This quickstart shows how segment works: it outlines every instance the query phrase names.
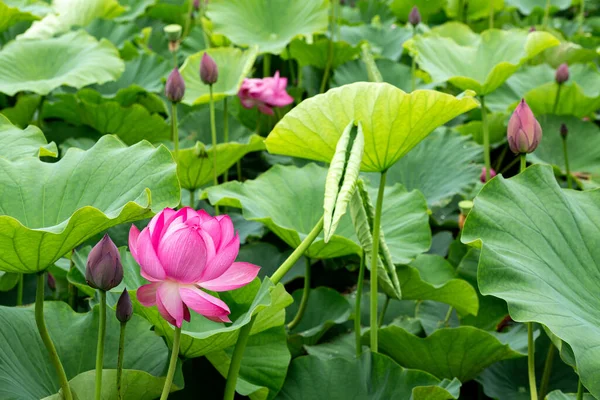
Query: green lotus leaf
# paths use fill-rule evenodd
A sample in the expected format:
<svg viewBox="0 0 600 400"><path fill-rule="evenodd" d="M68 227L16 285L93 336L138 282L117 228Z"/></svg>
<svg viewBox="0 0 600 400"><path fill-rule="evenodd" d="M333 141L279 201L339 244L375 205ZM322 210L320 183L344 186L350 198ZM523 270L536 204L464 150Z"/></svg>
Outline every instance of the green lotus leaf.
<svg viewBox="0 0 600 400"><path fill-rule="evenodd" d="M521 13L525 15L529 15L535 12L543 13L547 4L548 4L548 0L505 0L507 7L516 7ZM550 11L552 14L560 10L564 10L568 8L572 4L572 0L549 0L550 6Z"/></svg>
<svg viewBox="0 0 600 400"><path fill-rule="evenodd" d="M49 399L59 399L63 397L52 396L59 390L59 383L46 349L41 340L35 323L33 307L22 308L0 307L0 335L5 338L0 345L0 356L4 362L0 366L0 378L3 383L0 387L0 399L42 399L50 395ZM93 381L95 374L95 356L97 337L92 333L97 331L99 311L97 306L92 312L76 313L65 302L45 302L44 309L45 318L49 333L53 340L67 376L74 385L72 388L81 400L90 400L90 387L93 392ZM135 400L150 399L135 390L140 381L153 388L155 395L159 395L169 361L169 350L164 341L152 332L148 323L141 317L134 315L127 325L125 340L124 373L125 393L131 393L126 398ZM103 378L115 377L119 340L119 321L114 316L106 318L107 326L104 353L104 369ZM179 367L179 371L175 376L175 390L184 386ZM110 384L103 386L108 394ZM69 335L63 334L68 326Z"/></svg>
<svg viewBox="0 0 600 400"><path fill-rule="evenodd" d="M370 172L380 172L386 170L407 153L437 127L465 112L477 107L477 103L469 94L459 98L439 92L427 90L420 90L408 94L386 83L367 83L359 82L330 90L326 93L309 98L294 108L281 119L267 138L265 143L269 152L327 162L331 161L338 140L347 124L352 120L361 122L365 139L365 152L361 169Z"/></svg>
<svg viewBox="0 0 600 400"><path fill-rule="evenodd" d="M509 117L505 112L493 112L487 114L487 121L489 130L490 142L493 146L506 142L506 127ZM462 135L466 135L471 136L476 143L483 144L483 135L482 120L473 120L462 125L456 126L454 129ZM486 107L488 106L487 97L486 99ZM496 93L495 91L492 95Z"/></svg>
<svg viewBox="0 0 600 400"><path fill-rule="evenodd" d="M446 4L446 0L392 0L389 6L392 11L401 22L407 22L409 14L413 7L417 6L424 21L427 21L430 16L442 10L442 9Z"/></svg>
<svg viewBox="0 0 600 400"><path fill-rule="evenodd" d="M3 32L18 22L31 21L39 20L41 16L50 11L50 6L46 3L42 1L28 0L5 0L0 3L0 32Z"/></svg>
<svg viewBox="0 0 600 400"><path fill-rule="evenodd" d="M117 0L52 0L52 13L47 14L41 21L35 21L32 25L26 32L19 36L19 39L49 39L56 35L69 31L73 27L84 27L95 19L98 18L110 19L122 14L125 8L121 6ZM97 65L103 65L101 61L97 61ZM63 57L67 58L64 54Z"/></svg>
<svg viewBox="0 0 600 400"><path fill-rule="evenodd" d="M550 48L544 51L543 56L544 60L554 68L558 67L561 63L567 63L570 65L578 63L585 63L592 62L597 59L599 55L596 49L591 49L585 48L578 44L566 41L562 41L558 46Z"/></svg>
<svg viewBox="0 0 600 400"><path fill-rule="evenodd" d="M329 360L335 358L343 358L349 360L354 360L356 357L356 346L354 333L350 332L337 336L330 341L324 342L314 345L303 345L304 348L309 355L314 356L323 360Z"/></svg>
<svg viewBox="0 0 600 400"><path fill-rule="evenodd" d="M215 100L220 100L228 96L232 96L236 95L245 77L249 74L251 70L258 52L255 47L244 51L231 47L224 47L222 48L214 48L199 52L188 57L181 68L181 73L186 85L186 89L184 97L182 101L186 104L191 105L208 103L210 100L209 85L204 84L200 78L200 64L202 56L206 51L214 60L218 67L219 77L217 81L213 86L213 96Z"/></svg>
<svg viewBox="0 0 600 400"><path fill-rule="evenodd" d="M117 78L124 71L124 65L113 45L106 40L98 41L82 30L65 34L59 37L41 40L14 41L5 46L0 52L0 91L9 95L22 91L31 91L42 95L46 95L53 90L63 85L78 88L95 83L103 83Z"/></svg>
<svg viewBox="0 0 600 400"><path fill-rule="evenodd" d="M373 400L396 399L431 400L440 400L457 399L460 391L460 382L441 381L426 372L402 368L387 356L366 351L359 360L350 360L343 358L321 359L315 356L305 356L294 359L291 364L284 386L275 399L282 400L326 399L335 400L358 399Z"/></svg>
<svg viewBox="0 0 600 400"><path fill-rule="evenodd" d="M393 28L388 25L377 25L372 24L353 26L342 25L339 30L340 34L340 39L354 46L358 47L365 42L369 43L371 50L376 54L384 58L387 58L395 61L399 59L403 51L402 43L412 37L413 33L411 28L397 27Z"/></svg>
<svg viewBox="0 0 600 400"><path fill-rule="evenodd" d="M468 0L466 11L462 13L468 20L478 20L489 16L492 3L495 13L504 9L504 0L492 0L493 3L488 0ZM465 3L461 3L460 0L449 0L445 7L446 13L451 19L460 19L460 5L465 5Z"/></svg>
<svg viewBox="0 0 600 400"><path fill-rule="evenodd" d="M488 366L498 361L520 357L525 355L512 349L508 344L504 344L491 333L472 327L446 328L438 330L426 338L416 336L395 325L390 325L379 330L379 351L387 355L406 368L413 368L428 372L441 379L445 378L452 379L456 378L463 382L473 379ZM363 341L370 335L363 336Z"/></svg>
<svg viewBox="0 0 600 400"><path fill-rule="evenodd" d="M142 37L142 33L137 25L128 23L119 23L113 20L99 18L94 20L84 28L90 35L94 36L97 40L106 39L112 43L124 54L126 47L133 46L133 41ZM138 51L136 48L135 54L137 57ZM123 54L121 54L122 58L126 59Z"/></svg>
<svg viewBox="0 0 600 400"><path fill-rule="evenodd" d="M380 72L383 81L391 84L406 92L410 92L412 83L411 80L411 70L409 66L387 59L377 59L375 62L377 68ZM335 69L330 85L332 87L336 87L358 82L369 82L367 67L362 60L354 60L343 64Z"/></svg>
<svg viewBox="0 0 600 400"><path fill-rule="evenodd" d="M416 335L420 335L422 331L428 336L440 329L445 328L455 328L460 326L461 322L459 319L457 312L448 305L440 302L428 300L418 301L416 306L414 315L415 319L419 324L419 328L416 332L409 329L404 325L396 324L408 332ZM449 312L450 316L448 317Z"/></svg>
<svg viewBox="0 0 600 400"><path fill-rule="evenodd" d="M323 33L327 30L329 2L328 0L214 0L209 3L207 10L207 15L213 23L213 32L224 35L234 43L241 46L257 46L260 52L278 54L282 52L288 43L298 36L310 37L317 33Z"/></svg>
<svg viewBox="0 0 600 400"><path fill-rule="evenodd" d="M17 284L19 282L20 278L20 274L14 273L10 273L2 271L0 271L0 292L4 292L12 290Z"/></svg>
<svg viewBox="0 0 600 400"><path fill-rule="evenodd" d="M96 91L89 89L85 89L75 94L62 94L56 96L57 101L49 101L44 104L43 113L44 118L59 118L76 126L88 126L95 129L99 134L116 134L125 144L132 145L142 140L147 140L151 142L157 142L167 140L171 137L170 126L161 115L149 112L145 107L139 104L134 104L129 107L123 107L119 102L105 99Z"/></svg>
<svg viewBox="0 0 600 400"><path fill-rule="evenodd" d="M473 90L479 95L486 95L491 93L500 86L528 60L540 53L546 49L559 44L559 40L547 32L530 32L515 30L508 31L496 30L488 30L479 35L472 32L468 26L455 22L450 22L438 28L432 29L430 33L417 36L404 45L416 56L419 67L427 72L435 82L449 82L463 90Z"/></svg>
<svg viewBox="0 0 600 400"><path fill-rule="evenodd" d="M0 115L0 156L8 160L13 161L32 156L37 157L43 156L58 157L58 150L54 142L48 143L41 130L35 126L31 125L23 130L12 125L6 117Z"/></svg>
<svg viewBox="0 0 600 400"><path fill-rule="evenodd" d="M289 51L282 53L281 57L284 59L294 58L301 66L313 66L321 69L325 69L328 62L330 41L326 38L320 38L311 43L301 39L294 39L289 46ZM333 56L330 68L334 69L343 64L349 61L357 58L360 54L360 48L349 44L345 42L335 41L333 44Z"/></svg>
<svg viewBox="0 0 600 400"><path fill-rule="evenodd" d="M119 0L119 3L125 8L124 12L115 17L115 20L121 22L127 22L132 21L144 14L147 8L157 3L157 0Z"/></svg>
<svg viewBox="0 0 600 400"><path fill-rule="evenodd" d="M214 187L207 188L203 195L213 204L242 208L244 218L263 223L290 246L296 248L316 224L323 214L323 202L327 169L311 163L302 168L291 166L275 166L255 179L243 182L230 182ZM415 191L408 192L398 184L386 189L382 217L382 226L394 263L408 263L413 258L429 248L431 239L425 201L421 194ZM358 254L362 251L349 215L345 214L329 243L325 244L322 235L318 236L305 254L309 257L319 259L337 257L352 254ZM375 190L372 190L371 197L376 198ZM304 201L298 202L301 197Z"/></svg>
<svg viewBox="0 0 600 400"><path fill-rule="evenodd" d="M292 302L292 298L286 291L282 284L275 285L267 278L261 283L258 278L248 285L236 290L219 293L219 297L229 306L231 313L229 317L234 322L228 325L211 321L197 314L192 313L191 322L183 325L181 339L180 354L188 359L198 357L222 350L234 345L237 341L240 328L250 322L251 318L255 315L255 321L252 327L250 335L254 335L272 328L283 325L285 318L285 308ZM163 319L155 306L148 308L141 305L138 301L134 300L134 311L142 316L155 326L155 332L164 337L169 344L173 342L174 327Z"/></svg>
<svg viewBox="0 0 600 400"><path fill-rule="evenodd" d="M32 120L39 106L41 100L41 96L33 94L28 94L22 93L17 95L16 104L12 107L7 107L0 110L0 113L10 120L10 122L16 126L23 128L27 127Z"/></svg>
<svg viewBox="0 0 600 400"><path fill-rule="evenodd" d="M291 254L292 250L286 250L282 251L272 244L264 242L253 242L241 247L238 256L238 260L248 262L261 266L258 276L262 278L272 275L278 268ZM306 259L301 257L292 268L281 280L282 284L287 284L295 279L304 277L305 271ZM234 227L239 228L234 219ZM262 224L257 224L264 228ZM257 222L249 221L255 223Z"/></svg>
<svg viewBox="0 0 600 400"><path fill-rule="evenodd" d="M244 353L236 386L236 391L243 396L248 396L254 400L272 399L281 388L284 382L291 357L286 338L286 332L284 326L278 326L256 334L249 337ZM227 377L233 351L233 346L223 350L207 354L207 358L223 377Z"/></svg>
<svg viewBox="0 0 600 400"><path fill-rule="evenodd" d="M577 398L577 394L575 393L563 393L562 391L556 390L554 391L553 391L547 395L546 400L576 400ZM582 399L585 400L595 400L595 397L587 393L584 393Z"/></svg>
<svg viewBox="0 0 600 400"><path fill-rule="evenodd" d="M13 162L0 158L0 186L4 188L0 206L4 215L0 216L0 248L2 255L0 262L0 270L12 272L35 272L43 270L88 238L118 224L150 217L154 210L175 206L179 203L180 191L173 160L168 150L163 147L155 148L147 142L141 142L128 148L114 136L103 136L92 149L85 151L71 149L57 163L45 163L33 157Z"/></svg>
<svg viewBox="0 0 600 400"><path fill-rule="evenodd" d="M484 186L477 198L463 230L462 241L482 248L479 265L478 278L479 288L483 294L499 297L507 301L511 317L519 322L534 321L543 324L554 334L572 347L581 381L594 396L600 396L600 315L595 307L600 279L600 272L595 261L600 258L598 247L593 244L600 224L597 211L599 191L581 192L561 189L555 180L552 168L546 165L535 165L512 179L496 178ZM499 210L510 210L510 219L505 212Z"/></svg>

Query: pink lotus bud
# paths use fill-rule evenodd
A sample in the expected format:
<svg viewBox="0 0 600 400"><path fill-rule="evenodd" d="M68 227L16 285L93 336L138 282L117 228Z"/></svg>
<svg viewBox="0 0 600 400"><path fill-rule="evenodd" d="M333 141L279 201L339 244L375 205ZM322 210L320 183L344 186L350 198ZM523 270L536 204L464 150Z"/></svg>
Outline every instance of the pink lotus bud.
<svg viewBox="0 0 600 400"><path fill-rule="evenodd" d="M119 251L108 235L106 233L103 238L91 251L88 257L86 269L86 280L89 286L96 289L107 291L119 285L123 278L123 271Z"/></svg>
<svg viewBox="0 0 600 400"><path fill-rule="evenodd" d="M237 289L250 283L258 275L259 267L246 262L235 262L240 248L239 236L235 231L230 217L226 215L212 217L203 210L197 211L187 206L177 211L167 208L157 214L141 232L133 225L129 234L129 248L133 257L141 267L141 275L152 283L140 286L137 292L137 300L146 307L157 305L160 313L165 320L179 328L184 321L190 321L190 309L215 322L230 322L229 318L230 310L226 303L205 291L221 292Z"/></svg>
<svg viewBox="0 0 600 400"><path fill-rule="evenodd" d="M133 314L133 308L131 300L129 295L127 289L125 289L119 298L116 307L116 316L119 321L123 323L128 322L131 318Z"/></svg>
<svg viewBox="0 0 600 400"><path fill-rule="evenodd" d="M165 88L165 94L167 98L171 101L175 103L179 102L183 99L185 92L185 83L178 69L174 68L170 74L167 80Z"/></svg>
<svg viewBox="0 0 600 400"><path fill-rule="evenodd" d="M480 180L482 183L486 183L486 174L487 170L486 167L482 167L482 172L480 176ZM496 173L494 169L490 169L490 179L496 176Z"/></svg>
<svg viewBox="0 0 600 400"><path fill-rule="evenodd" d="M558 84L561 84L565 82L569 79L569 69L567 64L563 62L557 69L555 75L555 79Z"/></svg>
<svg viewBox="0 0 600 400"><path fill-rule="evenodd" d="M507 132L507 137L510 148L515 154L526 153L531 153L536 149L542 137L542 128L523 98L509 120Z"/></svg>
<svg viewBox="0 0 600 400"><path fill-rule="evenodd" d="M208 85L211 85L217 82L218 78L218 67L214 60L209 54L205 52L202 57L201 61L200 70L200 75L202 82Z"/></svg>
<svg viewBox="0 0 600 400"><path fill-rule="evenodd" d="M200 7L200 0L194 0L193 6L196 11L198 11Z"/></svg>
<svg viewBox="0 0 600 400"><path fill-rule="evenodd" d="M537 31L536 30L535 26L531 26L529 30L529 33L533 32Z"/></svg>
<svg viewBox="0 0 600 400"><path fill-rule="evenodd" d="M417 6L414 6L411 10L409 14L408 19L409 23L415 27L421 23L421 15Z"/></svg>
<svg viewBox="0 0 600 400"><path fill-rule="evenodd" d="M51 290L54 291L56 290L56 281L54 277L51 273L48 273L47 278L48 285Z"/></svg>
<svg viewBox="0 0 600 400"><path fill-rule="evenodd" d="M566 125L567 124L562 123L560 127L560 133L561 137L566 138L568 134L568 129Z"/></svg>

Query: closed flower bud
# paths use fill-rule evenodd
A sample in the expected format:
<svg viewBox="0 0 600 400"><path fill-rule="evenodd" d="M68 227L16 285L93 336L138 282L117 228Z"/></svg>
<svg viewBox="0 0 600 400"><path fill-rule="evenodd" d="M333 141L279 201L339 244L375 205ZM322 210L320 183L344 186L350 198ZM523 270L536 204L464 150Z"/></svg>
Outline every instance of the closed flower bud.
<svg viewBox="0 0 600 400"><path fill-rule="evenodd" d="M174 68L170 74L167 80L165 88L165 94L167 98L171 101L175 103L179 102L183 99L185 92L185 83L178 69Z"/></svg>
<svg viewBox="0 0 600 400"><path fill-rule="evenodd" d="M569 71L568 66L566 63L562 63L557 69L555 75L555 79L558 84L561 84L565 82L569 79Z"/></svg>
<svg viewBox="0 0 600 400"><path fill-rule="evenodd" d="M536 32L536 30L535 26L531 26L529 30L529 33L534 32Z"/></svg>
<svg viewBox="0 0 600 400"><path fill-rule="evenodd" d="M48 287L53 291L57 290L56 289L56 281L54 277L51 273L48 273L47 277Z"/></svg>
<svg viewBox="0 0 600 400"><path fill-rule="evenodd" d="M523 98L509 120L507 132L507 137L510 148L515 154L530 153L536 149L542 137L542 128Z"/></svg>
<svg viewBox="0 0 600 400"><path fill-rule="evenodd" d="M421 15L417 6L414 6L411 10L409 14L408 19L409 23L415 27L421 22Z"/></svg>
<svg viewBox="0 0 600 400"><path fill-rule="evenodd" d="M217 82L218 76L218 69L217 65L213 59L209 54L205 52L202 57L201 61L200 70L200 75L202 82L208 85L211 85Z"/></svg>
<svg viewBox="0 0 600 400"><path fill-rule="evenodd" d="M103 238L91 251L88 257L86 269L86 280L89 286L96 289L107 291L119 285L123 278L123 271L119 251L108 235L106 234Z"/></svg>
<svg viewBox="0 0 600 400"><path fill-rule="evenodd" d="M120 322L124 323L130 320L132 316L133 312L133 308L131 300L126 288L121 295L117 303L116 310L116 317Z"/></svg>
<svg viewBox="0 0 600 400"><path fill-rule="evenodd" d="M560 133L561 137L566 138L568 134L568 129L566 125L567 124L562 123L560 127Z"/></svg>
<svg viewBox="0 0 600 400"><path fill-rule="evenodd" d="M164 27L163 30L168 40L172 42L179 40L181 36L182 32L182 28L180 25L176 24L171 24Z"/></svg>
<svg viewBox="0 0 600 400"><path fill-rule="evenodd" d="M486 167L482 167L482 172L480 176L480 180L482 183L486 183L486 171L487 173ZM490 179L496 176L496 173L494 169L490 169Z"/></svg>

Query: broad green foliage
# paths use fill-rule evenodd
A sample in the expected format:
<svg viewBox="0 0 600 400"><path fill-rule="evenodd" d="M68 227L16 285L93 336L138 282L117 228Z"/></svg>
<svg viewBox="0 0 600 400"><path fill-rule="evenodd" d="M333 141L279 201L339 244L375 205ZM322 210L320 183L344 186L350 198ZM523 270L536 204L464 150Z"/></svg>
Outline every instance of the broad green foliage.
<svg viewBox="0 0 600 400"><path fill-rule="evenodd" d="M393 61L388 59L376 59L375 64L381 75L383 81L391 84L406 92L410 92L411 88L411 72L410 67ZM361 60L354 60L337 67L330 83L332 87L340 86L357 82L369 82L367 67Z"/></svg>
<svg viewBox="0 0 600 400"><path fill-rule="evenodd" d="M365 139L365 152L361 169L364 171L379 172L386 170L407 153L437 127L459 115L476 107L478 103L468 94L458 98L435 91L421 90L408 94L386 83L366 83L360 82L330 90L324 94L315 96L304 101L284 116L269 135L265 142L268 152L311 159L319 161L330 162L337 142L347 124L352 120L361 122Z"/></svg>
<svg viewBox="0 0 600 400"><path fill-rule="evenodd" d="M107 39L98 41L83 31L77 31L68 33L58 37L41 40L28 40L11 42L0 51L0 91L9 95L22 91L30 91L43 95L63 85L78 88L95 83L103 83L117 78L124 71L124 63L119 57L116 49Z"/></svg>
<svg viewBox="0 0 600 400"><path fill-rule="evenodd" d="M415 370L404 369L386 356L381 354L365 352L359 360L348 360L343 358L321 359L315 356L307 356L296 358L291 364L285 384L276 399L281 400L297 400L325 398L332 400L361 399L369 400L400 399L427 400L440 400L457 399L460 391L460 382L441 381L428 373Z"/></svg>
<svg viewBox="0 0 600 400"><path fill-rule="evenodd" d="M207 13L213 24L214 33L222 34L229 38L233 43L242 46L258 46L260 52L280 54L295 36L305 36L310 37L316 33L323 33L327 30L329 0L214 0L209 3Z"/></svg>
<svg viewBox="0 0 600 400"><path fill-rule="evenodd" d="M312 163L302 168L293 167L275 166L254 180L249 180L243 183L231 182L214 187L207 188L203 197L207 197L212 204L242 208L245 219L261 222L293 248L297 247L318 221L323 214L323 200L327 170ZM421 194L415 191L407 192L399 185L386 189L382 221L383 230L393 259L396 263L408 262L417 255L428 249L431 241L425 201ZM329 258L361 253L349 215L344 215L332 239L326 245L321 234L309 248L306 255L311 258ZM371 197L376 198L373 192Z"/></svg>
<svg viewBox="0 0 600 400"><path fill-rule="evenodd" d="M42 1L30 0L5 0L0 3L0 32L3 32L18 22L39 20L41 16L50 11L50 8L48 4Z"/></svg>
<svg viewBox="0 0 600 400"><path fill-rule="evenodd" d="M575 400L578 398L577 397L576 393L564 393L560 391L556 390L548 394L547 398L545 399L550 400ZM586 392L583 396L583 400L594 400L593 396L587 393Z"/></svg>
<svg viewBox="0 0 600 400"><path fill-rule="evenodd" d="M483 294L489 294L507 300L512 318L519 321L535 321L546 325L549 330L571 346L583 384L596 396L600 395L600 369L598 364L600 348L600 315L595 307L600 279L598 247L593 244L600 222L597 211L598 191L578 192L561 189L555 181L552 170L549 166L535 165L512 179L495 178L482 189L468 218L462 238L463 242L482 247L478 276L479 286ZM506 219L507 214L503 210L510 210L510 218Z"/></svg>
<svg viewBox="0 0 600 400"><path fill-rule="evenodd" d="M219 75L217 82L213 86L213 95L215 100L220 100L228 96L236 95L244 79L250 72L258 52L255 47L244 51L231 47L228 48L215 48L197 53L188 57L181 68L181 73L186 85L185 95L182 101L186 104L191 105L208 103L210 99L209 85L204 84L200 78L200 63L203 55L206 51L213 58L218 67Z"/></svg>
<svg viewBox="0 0 600 400"><path fill-rule="evenodd" d="M5 339L0 344L0 355L3 362L0 366L0 397L14 399L41 399L55 394L59 388L58 381L46 350L40 338L35 324L33 307L21 308L0 307L0 335ZM45 308L46 323L64 367L67 377L74 383L80 382L73 387L79 399L85 400L90 399L90 386L81 382L94 379L96 340L95 332L98 328L98 308L86 313L75 313L65 302L46 302ZM127 326L126 347L124 366L126 373L124 377L124 392L129 394L128 399L138 400L147 399L139 388L140 383L148 387L149 395L159 396L168 362L169 351L164 342L151 331L147 322L135 314ZM107 326L104 357L104 369L116 369L119 337L119 323L110 309L107 314ZM175 390L184 386L180 375L175 378ZM105 379L109 377L115 375L108 373ZM59 399L53 395L50 399ZM68 334L64 333L68 327Z"/></svg>
<svg viewBox="0 0 600 400"><path fill-rule="evenodd" d="M597 59L599 55L595 49L585 48L578 44L566 41L562 41L558 46L552 47L544 51L543 58L549 65L555 68L559 66L560 64L565 63L571 64L592 62Z"/></svg>
<svg viewBox="0 0 600 400"><path fill-rule="evenodd" d="M27 127L31 121L32 121L41 100L41 96L33 94L26 94L24 93L16 96L16 104L12 107L8 107L1 110L0 113L9 119L11 123L22 128Z"/></svg>
<svg viewBox="0 0 600 400"><path fill-rule="evenodd" d="M466 11L462 13L468 20L475 20L487 17L490 13L491 3L493 3L493 8L495 12L501 11L504 7L505 0L468 0ZM461 11L460 9L460 5L466 5L459 0L449 0L445 7L446 13L451 18L460 20Z"/></svg>
<svg viewBox="0 0 600 400"><path fill-rule="evenodd" d="M56 157L58 153L55 142L48 143L40 129L32 125L23 130L15 126L5 117L0 114L0 156L8 160L13 161L19 160L26 157L35 156L35 157L44 156Z"/></svg>
<svg viewBox="0 0 600 400"><path fill-rule="evenodd" d="M541 14L543 13L546 6L546 4L550 3L550 10L552 14L559 10L563 10L568 8L572 4L573 0L505 0L507 7L516 7L522 14L528 15L537 12Z"/></svg>
<svg viewBox="0 0 600 400"><path fill-rule="evenodd" d="M370 25L348 26L344 25L339 28L340 39L354 46L358 46L363 43L368 43L374 53L384 58L394 60L398 60L402 54L403 50L402 44L412 36L412 29L408 28L397 27L393 28L387 25L378 25L372 24Z"/></svg>
<svg viewBox="0 0 600 400"><path fill-rule="evenodd" d="M114 225L152 216L154 210L159 210L167 206L174 207L179 203L179 187L175 171L175 165L168 150L163 147L155 148L146 141L128 148L113 136L103 136L92 149L85 151L73 149L67 152L60 161L50 164L31 158L13 162L0 158L0 184L3 188L3 196L0 202L4 215L0 216L0 250L3 255L0 264L0 270L19 272L35 272L43 270L86 239Z"/></svg>
<svg viewBox="0 0 600 400"><path fill-rule="evenodd" d="M296 39L291 42L289 46L289 51L283 52L280 56L286 60L290 57L294 59L302 66L313 66L321 69L325 69L328 61L328 54L330 42L327 38L321 38L311 43L301 39ZM336 42L333 43L333 56L331 68L334 69L343 64L358 57L360 53L360 48L351 45L345 42Z"/></svg>
<svg viewBox="0 0 600 400"><path fill-rule="evenodd" d="M419 67L429 73L435 82L449 82L463 90L473 90L479 95L486 95L491 93L509 78L525 62L548 48L559 44L558 39L546 32L529 32L522 30L503 31L499 30L487 30L480 35L473 33L468 26L455 22L451 22L433 29L430 33L417 36L405 45L411 52L416 54Z"/></svg>

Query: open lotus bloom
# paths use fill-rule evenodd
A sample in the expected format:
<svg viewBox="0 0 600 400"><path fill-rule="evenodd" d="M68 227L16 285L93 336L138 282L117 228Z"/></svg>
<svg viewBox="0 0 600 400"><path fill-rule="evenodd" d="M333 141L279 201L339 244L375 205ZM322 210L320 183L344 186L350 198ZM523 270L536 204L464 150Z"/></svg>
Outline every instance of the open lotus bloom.
<svg viewBox="0 0 600 400"><path fill-rule="evenodd" d="M129 247L132 255L141 267L141 275L152 283L139 287L137 297L141 304L148 307L156 305L161 315L171 324L181 327L183 320L190 321L189 308L211 320L219 322L229 322L230 308L221 300L203 291L205 289L217 292L237 289L251 282L258 275L259 267L245 262L235 262L240 246L239 236L234 231L233 223L228 215L213 217L204 211L197 211L188 207L177 211L167 208L157 214L141 232L133 225L129 234Z"/></svg>
<svg viewBox="0 0 600 400"><path fill-rule="evenodd" d="M238 93L242 106L248 109L258 107L259 111L265 114L273 115L273 107L282 107L293 103L293 98L286 92L287 82L287 78L281 78L278 70L273 77L269 77L261 79L245 79Z"/></svg>

